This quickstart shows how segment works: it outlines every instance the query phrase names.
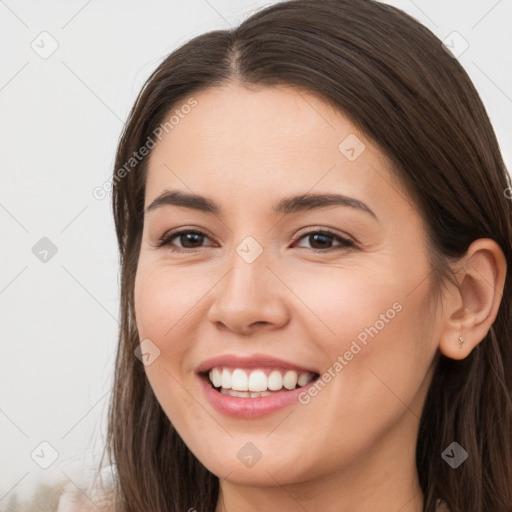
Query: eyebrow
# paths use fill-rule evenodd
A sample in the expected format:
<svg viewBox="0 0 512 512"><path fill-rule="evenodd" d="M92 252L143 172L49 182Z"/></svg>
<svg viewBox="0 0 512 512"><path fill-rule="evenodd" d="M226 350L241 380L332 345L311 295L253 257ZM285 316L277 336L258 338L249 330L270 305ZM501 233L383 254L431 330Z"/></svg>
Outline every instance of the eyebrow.
<svg viewBox="0 0 512 512"><path fill-rule="evenodd" d="M333 206L343 206L358 209L369 214L378 221L376 214L372 211L370 207L360 200L340 194L327 193L315 194L308 193L281 199L273 205L272 209L273 213L291 214L296 212ZM175 190L164 190L158 197L154 199L146 209L146 213L166 205L173 205L193 209L218 216L222 214L221 208L212 200L203 196Z"/></svg>

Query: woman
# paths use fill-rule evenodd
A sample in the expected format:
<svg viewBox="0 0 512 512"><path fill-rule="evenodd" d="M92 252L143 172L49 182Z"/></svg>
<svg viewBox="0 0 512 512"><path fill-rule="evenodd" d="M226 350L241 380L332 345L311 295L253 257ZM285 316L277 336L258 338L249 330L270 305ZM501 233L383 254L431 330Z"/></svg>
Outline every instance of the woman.
<svg viewBox="0 0 512 512"><path fill-rule="evenodd" d="M132 110L119 145L113 179L113 205L121 262L121 326L109 426L109 456L116 469L115 510L226 512L264 510L505 512L512 510L511 381L511 280L506 268L512 263L511 201L507 197L509 181L496 138L481 101L465 71L430 31L396 8L368 0L296 0L276 4L258 12L232 30L215 31L196 37L168 56L147 81Z"/></svg>

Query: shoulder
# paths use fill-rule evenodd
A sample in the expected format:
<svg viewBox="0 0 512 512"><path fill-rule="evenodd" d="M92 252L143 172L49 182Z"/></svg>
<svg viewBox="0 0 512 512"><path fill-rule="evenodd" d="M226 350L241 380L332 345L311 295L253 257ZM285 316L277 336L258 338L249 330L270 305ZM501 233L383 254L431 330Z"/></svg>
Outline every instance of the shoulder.
<svg viewBox="0 0 512 512"><path fill-rule="evenodd" d="M436 504L436 512L451 512L450 510L444 501L438 500Z"/></svg>

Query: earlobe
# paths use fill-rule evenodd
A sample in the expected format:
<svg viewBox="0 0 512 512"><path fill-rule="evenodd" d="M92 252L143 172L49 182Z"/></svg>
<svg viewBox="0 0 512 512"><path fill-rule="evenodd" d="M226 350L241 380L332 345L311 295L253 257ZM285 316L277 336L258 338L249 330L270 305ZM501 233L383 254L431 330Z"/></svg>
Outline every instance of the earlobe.
<svg viewBox="0 0 512 512"><path fill-rule="evenodd" d="M485 336L486 332L482 338L470 337L470 334L465 330L463 325L460 320L458 328L456 327L457 319L461 316L454 315L449 323L448 327L444 330L439 344L439 348L442 354L452 359L459 360L466 358L474 348ZM464 308L464 312L462 318L467 318L467 308Z"/></svg>
<svg viewBox="0 0 512 512"><path fill-rule="evenodd" d="M456 272L458 286L450 288L449 297L443 312L445 320L445 324L439 344L440 351L447 357L458 360L463 359L484 339L496 318L503 292L507 268L505 257L499 245L493 239L478 239L472 243L463 259L461 268Z"/></svg>

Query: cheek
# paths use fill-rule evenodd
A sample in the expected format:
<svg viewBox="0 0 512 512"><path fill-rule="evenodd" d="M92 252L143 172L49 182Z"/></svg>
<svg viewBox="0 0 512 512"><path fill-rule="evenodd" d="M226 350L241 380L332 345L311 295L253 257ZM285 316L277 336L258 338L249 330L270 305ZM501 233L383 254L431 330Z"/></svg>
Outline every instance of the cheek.
<svg viewBox="0 0 512 512"><path fill-rule="evenodd" d="M324 363L323 370L329 393L323 393L326 398L323 405L344 403L344 409L330 411L335 416L347 414L343 422L350 422L350 415L358 415L362 409L380 411L384 416L396 414L403 405L397 396L407 402L412 402L426 375L435 353L434 319L429 311L430 292L427 279L418 286L418 273L414 276L379 268L373 273L366 270L364 274L354 270L332 269L331 275L318 273L313 276L294 280L294 291L309 306L299 320L309 333L311 340L315 340Z"/></svg>
<svg viewBox="0 0 512 512"><path fill-rule="evenodd" d="M185 332L188 316L204 292L193 286L183 285L195 281L192 275L188 281L186 272L156 265L152 266L144 265L138 270L135 282L134 296L137 325L140 340L150 339L158 348L160 355L149 365L143 367L152 389L159 403L178 431L183 432L192 424L201 430L205 421L189 389L190 383L184 380L185 369L182 363L187 360L187 353L194 344L190 339L190 334Z"/></svg>
<svg viewBox="0 0 512 512"><path fill-rule="evenodd" d="M425 328L426 324L434 329L434 318L427 318L426 307L429 299L428 290L418 290L412 295L393 293L382 293L379 299L375 299L368 310L348 322L347 336L340 337L343 341L343 348L336 350L331 346L331 355L342 355L342 369L332 389L334 396L330 404L344 404L342 408L332 412L342 423L349 424L356 417L371 424L375 421L375 428L384 429L393 425L402 414L407 414L413 423L420 415L426 389L426 382L435 352L436 345L431 330ZM343 326L341 321L337 324L341 330Z"/></svg>
<svg viewBox="0 0 512 512"><path fill-rule="evenodd" d="M134 297L137 326L141 339L146 338L154 339L157 344L165 340L177 339L176 335L180 328L182 323L198 304L204 294L208 291L208 286L204 279L199 279L197 272L176 268L168 268L155 265L151 267L146 267L137 274L135 282ZM175 350L179 350L179 345L168 343Z"/></svg>
<svg viewBox="0 0 512 512"><path fill-rule="evenodd" d="M312 341L320 342L333 355L350 348L351 341L358 337L363 343L368 334L365 330L377 322L380 330L397 316L402 294L400 285L382 271L373 273L367 269L352 268L330 268L318 269L314 272L299 272L289 275L288 283L297 299L293 299L295 320L300 323L307 324Z"/></svg>

